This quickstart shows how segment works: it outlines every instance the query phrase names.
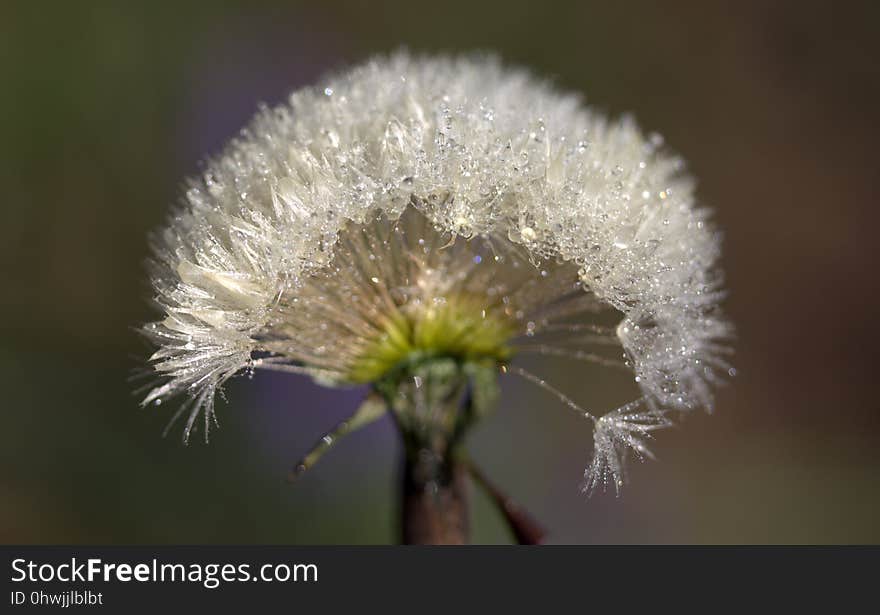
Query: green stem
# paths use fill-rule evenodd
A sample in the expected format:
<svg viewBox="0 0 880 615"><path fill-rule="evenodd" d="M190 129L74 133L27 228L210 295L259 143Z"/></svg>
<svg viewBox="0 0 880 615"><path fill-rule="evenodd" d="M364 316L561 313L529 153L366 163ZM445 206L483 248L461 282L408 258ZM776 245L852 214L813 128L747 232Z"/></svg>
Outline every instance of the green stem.
<svg viewBox="0 0 880 615"><path fill-rule="evenodd" d="M463 441L474 422L489 411L497 395L497 364L490 360L474 362L452 357L414 356L373 386L383 396L399 429L404 447L402 475L401 520L402 541L407 544L463 544L468 541L467 468L462 460Z"/></svg>

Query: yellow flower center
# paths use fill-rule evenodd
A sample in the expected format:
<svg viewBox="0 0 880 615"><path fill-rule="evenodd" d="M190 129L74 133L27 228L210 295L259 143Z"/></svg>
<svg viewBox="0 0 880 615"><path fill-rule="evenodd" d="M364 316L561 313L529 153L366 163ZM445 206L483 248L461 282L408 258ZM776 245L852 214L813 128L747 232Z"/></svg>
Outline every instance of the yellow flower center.
<svg viewBox="0 0 880 615"><path fill-rule="evenodd" d="M431 305L406 305L390 316L383 319L384 330L372 343L367 345L352 366L347 379L354 383L374 382L399 365L414 358L449 357L463 362L491 360L500 364L510 358L513 349L507 344L517 331L514 322L496 309L485 309L477 296L459 295L454 297L434 299Z"/></svg>

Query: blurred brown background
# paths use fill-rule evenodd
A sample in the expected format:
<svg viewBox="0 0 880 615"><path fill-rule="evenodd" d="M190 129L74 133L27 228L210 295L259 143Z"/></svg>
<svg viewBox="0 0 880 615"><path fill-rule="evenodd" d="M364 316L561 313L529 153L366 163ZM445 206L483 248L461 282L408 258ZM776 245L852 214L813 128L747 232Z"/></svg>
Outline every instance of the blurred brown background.
<svg viewBox="0 0 880 615"><path fill-rule="evenodd" d="M658 463L636 464L624 496L583 497L576 488L591 449L588 427L530 385L507 381L501 410L474 434L470 448L488 472L549 527L554 542L880 542L880 424L875 379L878 340L877 210L880 89L880 13L872 3L520 2L477 3L470 0L427 3L144 3L4 3L0 9L0 182L3 204L0 375L0 542L78 543L385 542L393 540L396 444L389 424L374 425L340 445L295 487L282 481L290 464L328 427L353 408L361 392L324 390L295 377L264 375L232 384L211 444L181 445L178 431L161 439L169 408L139 409L127 377L149 351L131 328L153 317L144 270L147 231L160 223L183 178L248 120L258 102L279 103L290 89L313 82L326 71L404 45L416 50L496 50L511 62L525 64L615 114L631 110L645 129L656 129L686 157L726 236L724 263L731 295L726 305L738 331L735 381L720 392L714 416L696 415L677 429L657 435ZM597 368L585 377L563 363L550 366L560 387L596 407L610 407L631 392ZM504 542L509 536L484 499L477 498L475 541Z"/></svg>

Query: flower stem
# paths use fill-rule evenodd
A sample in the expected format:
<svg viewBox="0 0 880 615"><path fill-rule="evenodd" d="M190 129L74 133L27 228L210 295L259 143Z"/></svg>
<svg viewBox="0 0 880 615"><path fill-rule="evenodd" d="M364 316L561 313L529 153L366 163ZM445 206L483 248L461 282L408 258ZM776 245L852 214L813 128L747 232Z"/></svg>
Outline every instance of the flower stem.
<svg viewBox="0 0 880 615"><path fill-rule="evenodd" d="M478 418L488 412L496 396L497 382L497 366L493 361L463 362L455 357L414 357L373 386L383 396L399 429L403 444L401 512L401 537L404 544L465 544L469 537L467 496L468 470L463 460L463 442L469 429Z"/></svg>
<svg viewBox="0 0 880 615"><path fill-rule="evenodd" d="M454 459L439 459L423 450L415 455L404 454L403 466L401 531L403 544L423 544L444 545L467 544L469 537L468 490L467 467L461 462Z"/></svg>

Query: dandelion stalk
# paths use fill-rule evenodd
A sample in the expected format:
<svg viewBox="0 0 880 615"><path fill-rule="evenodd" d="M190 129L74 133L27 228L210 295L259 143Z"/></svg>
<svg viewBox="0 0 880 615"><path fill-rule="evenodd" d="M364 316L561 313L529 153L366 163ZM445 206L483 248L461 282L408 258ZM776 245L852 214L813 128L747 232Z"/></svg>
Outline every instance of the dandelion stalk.
<svg viewBox="0 0 880 615"><path fill-rule="evenodd" d="M298 465L300 472L313 465L341 437L388 410L404 443L402 535L407 542L461 543L467 540L465 436L496 404L499 374L508 372L552 394L560 406L578 410L592 434L593 456L583 476L586 489L621 487L627 457L651 457L646 445L653 432L689 410L712 405L712 385L734 370L724 358L731 329L718 306L724 292L718 267L719 239L706 209L698 205L683 163L656 135L644 135L630 118L613 121L521 70L508 68L492 57L416 58L404 53L371 61L290 96L288 104L264 110L189 184L183 199L153 241L152 280L162 317L143 329L158 348L150 360L162 380L144 397L145 406L183 396L184 440L202 424L205 436L215 417L214 395L236 374L270 370L307 377L324 386L367 384L373 391L370 403L326 436ZM559 359L579 364L589 379L609 368L630 370L642 393L610 411L583 410L575 392L563 392L537 374ZM517 510L478 473L510 522L520 523ZM540 362L534 373L516 364L523 355ZM533 527L517 537L527 542L539 534Z"/></svg>
<svg viewBox="0 0 880 615"><path fill-rule="evenodd" d="M414 458L406 453L403 465L401 515L401 544L459 545L468 543L470 534L469 522L467 472L460 460L454 457L441 459L418 455Z"/></svg>
<svg viewBox="0 0 880 615"><path fill-rule="evenodd" d="M401 479L401 537L404 544L465 544L468 540L467 469L463 462L465 437L470 426L491 408L497 394L494 367L491 362L465 362L449 357L425 356L404 364L378 383L377 388L384 396L402 436L403 444Z"/></svg>

